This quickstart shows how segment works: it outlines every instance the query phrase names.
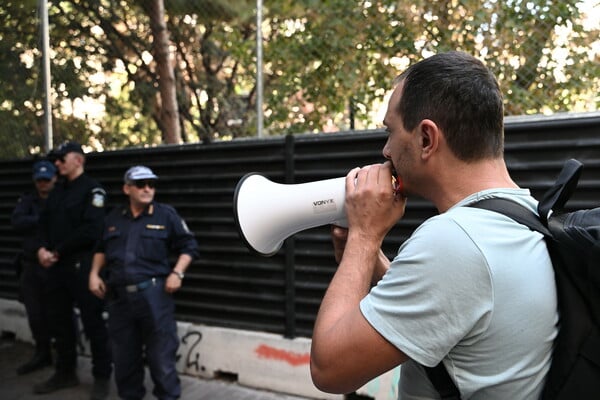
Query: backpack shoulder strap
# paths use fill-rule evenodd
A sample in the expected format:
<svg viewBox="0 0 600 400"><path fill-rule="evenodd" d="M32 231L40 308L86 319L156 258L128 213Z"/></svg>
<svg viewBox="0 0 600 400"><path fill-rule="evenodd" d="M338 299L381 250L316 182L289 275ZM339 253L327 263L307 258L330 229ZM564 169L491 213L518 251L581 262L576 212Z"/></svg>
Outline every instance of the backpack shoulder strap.
<svg viewBox="0 0 600 400"><path fill-rule="evenodd" d="M449 374L442 361L434 367L429 367L423 366L430 381L440 395L441 400L461 400L461 396L459 391Z"/></svg>
<svg viewBox="0 0 600 400"><path fill-rule="evenodd" d="M552 236L549 230L533 212L525 207L511 200L503 198L488 198L469 205L469 207L479 208L497 212L505 215L511 218L517 222L528 227L532 230L536 231L542 234L546 237L550 237Z"/></svg>
<svg viewBox="0 0 600 400"><path fill-rule="evenodd" d="M566 161L554 184L546 191L539 203L538 210L540 217L545 226L547 225L548 215L551 210L557 210L562 209L575 190L580 177L583 166L583 164L575 159L571 159Z"/></svg>

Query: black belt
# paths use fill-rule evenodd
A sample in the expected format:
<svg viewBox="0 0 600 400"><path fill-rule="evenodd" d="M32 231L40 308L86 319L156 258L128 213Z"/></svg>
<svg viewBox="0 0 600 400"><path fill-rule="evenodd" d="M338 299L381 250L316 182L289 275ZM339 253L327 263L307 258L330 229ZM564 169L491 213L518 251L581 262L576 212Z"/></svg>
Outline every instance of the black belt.
<svg viewBox="0 0 600 400"><path fill-rule="evenodd" d="M156 286L158 279L159 278L154 277L150 279L139 283L122 286L118 286L114 288L117 291L132 293L140 292L150 287L155 286Z"/></svg>

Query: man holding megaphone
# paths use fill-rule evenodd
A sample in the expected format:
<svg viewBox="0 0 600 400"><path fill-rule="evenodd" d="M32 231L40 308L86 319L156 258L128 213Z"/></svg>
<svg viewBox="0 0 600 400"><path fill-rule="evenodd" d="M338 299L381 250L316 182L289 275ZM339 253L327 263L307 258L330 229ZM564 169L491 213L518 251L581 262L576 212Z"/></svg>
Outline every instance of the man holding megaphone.
<svg viewBox="0 0 600 400"><path fill-rule="evenodd" d="M527 189L519 188L509 175L503 156L503 100L498 84L489 70L475 58L459 51L435 55L411 66L397 78L384 120L388 136L383 152L389 162L353 169L346 177L345 209L348 227L332 227L335 255L339 265L322 302L313 331L311 358L311 374L316 387L328 393L350 393L392 368L402 365L399 392L400 399L434 399L440 397L425 369L442 363L458 389L457 396L474 399L536 399L540 396L550 364L553 341L556 336L558 318L553 270L543 237L501 214L468 206L483 198L507 198L536 212L537 202ZM384 236L405 213L406 196L418 195L433 202L440 214L425 221L399 249L391 263L380 249ZM396 173L403 185L402 193L396 194L390 182Z"/></svg>

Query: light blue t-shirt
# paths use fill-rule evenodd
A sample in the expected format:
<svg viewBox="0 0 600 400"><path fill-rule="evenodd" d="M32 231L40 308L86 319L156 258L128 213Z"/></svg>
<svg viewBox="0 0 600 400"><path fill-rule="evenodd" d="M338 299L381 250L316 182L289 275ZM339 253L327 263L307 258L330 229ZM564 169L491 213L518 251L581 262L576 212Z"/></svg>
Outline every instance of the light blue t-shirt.
<svg viewBox="0 0 600 400"><path fill-rule="evenodd" d="M558 316L553 268L542 235L499 213L464 206L483 198L496 197L509 198L535 211L537 203L527 189L494 189L473 194L444 213L426 220L400 248L387 273L363 300L360 305L363 315L376 330L411 359L401 367L399 399L435 399L439 397L419 364L434 366L442 360L459 388L463 399L538 399L550 364L553 341L557 333Z"/></svg>

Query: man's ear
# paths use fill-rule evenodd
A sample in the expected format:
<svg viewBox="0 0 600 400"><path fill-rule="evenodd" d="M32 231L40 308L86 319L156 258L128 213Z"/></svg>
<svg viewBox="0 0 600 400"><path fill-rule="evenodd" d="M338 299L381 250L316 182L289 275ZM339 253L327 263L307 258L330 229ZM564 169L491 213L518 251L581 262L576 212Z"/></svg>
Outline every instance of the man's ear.
<svg viewBox="0 0 600 400"><path fill-rule="evenodd" d="M79 153L77 153L73 152L77 161L80 166L84 166L85 164L85 156Z"/></svg>
<svg viewBox="0 0 600 400"><path fill-rule="evenodd" d="M423 119L419 125L419 133L421 136L421 156L424 158L428 158L432 156L438 150L442 140L440 131L438 126L432 121L428 119Z"/></svg>
<svg viewBox="0 0 600 400"><path fill-rule="evenodd" d="M128 184L123 184L122 191L123 189L123 193L127 195L128 196L129 196L130 188Z"/></svg>

